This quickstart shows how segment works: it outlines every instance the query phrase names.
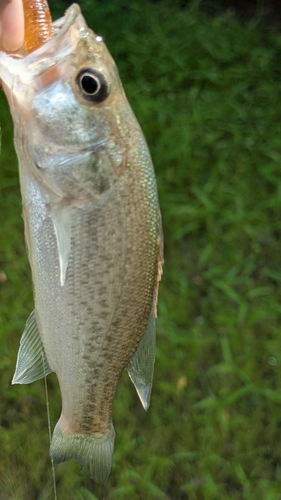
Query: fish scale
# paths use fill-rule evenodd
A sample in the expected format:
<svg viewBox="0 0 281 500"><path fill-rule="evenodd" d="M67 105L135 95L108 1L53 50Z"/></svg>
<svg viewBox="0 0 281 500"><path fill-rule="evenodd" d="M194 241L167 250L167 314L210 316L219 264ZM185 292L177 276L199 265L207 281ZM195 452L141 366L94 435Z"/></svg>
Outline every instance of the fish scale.
<svg viewBox="0 0 281 500"><path fill-rule="evenodd" d="M116 67L102 40L87 27L78 6L74 4L54 26L54 38L26 57L14 59L0 52L0 73L9 102L15 129L15 143L19 164L25 233L34 287L35 310L28 319L21 341L13 383L30 383L54 371L58 378L62 401L61 415L55 427L50 448L51 457L58 463L73 458L83 466L88 466L95 481L106 482L111 467L115 433L112 422L112 408L117 387L122 371L126 368L145 409L149 407L155 356L155 328L157 293L163 260L161 219L153 167L144 137L125 96ZM92 95L83 86L83 74L91 83Z"/></svg>

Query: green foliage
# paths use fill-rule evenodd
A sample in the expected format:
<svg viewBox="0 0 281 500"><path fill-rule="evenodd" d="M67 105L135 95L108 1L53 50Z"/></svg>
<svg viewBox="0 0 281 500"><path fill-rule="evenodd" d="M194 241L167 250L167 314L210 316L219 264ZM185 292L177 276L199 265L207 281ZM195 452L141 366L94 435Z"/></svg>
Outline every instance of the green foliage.
<svg viewBox="0 0 281 500"><path fill-rule="evenodd" d="M152 403L148 413L143 412L126 374L122 376L115 402L114 419L117 435L112 474L105 488L94 485L75 463L66 463L56 467L58 499L159 500L281 500L281 350L280 335L281 313L281 183L280 170L281 160L280 59L281 35L263 28L259 21L242 25L229 13L207 18L196 2L183 10L176 2L148 3L143 0L102 2L81 0L81 6L90 26L103 36L117 63L126 92L147 138L155 165L164 225L166 262L160 290L157 352ZM53 498L51 468L48 452L48 436L44 384L40 382L24 387L11 385L19 339L32 304L32 285L24 246L17 164L12 145L12 128L7 106L1 95L2 152L0 158L0 217L1 229L0 262L0 369L1 381L0 416L0 499L45 500ZM60 409L60 398L55 376L48 378L52 426L57 421ZM53 16L62 14L63 9L52 1Z"/></svg>

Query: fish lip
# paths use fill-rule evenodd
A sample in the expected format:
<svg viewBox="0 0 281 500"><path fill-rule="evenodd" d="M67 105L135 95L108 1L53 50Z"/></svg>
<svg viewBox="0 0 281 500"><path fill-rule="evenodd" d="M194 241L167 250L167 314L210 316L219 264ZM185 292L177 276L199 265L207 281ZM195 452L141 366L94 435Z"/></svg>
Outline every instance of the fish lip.
<svg viewBox="0 0 281 500"><path fill-rule="evenodd" d="M55 35L58 30L63 30L63 34L74 24L78 16L81 15L81 10L79 5L75 3L74 3L66 10L64 16L53 22L53 26L55 31Z"/></svg>

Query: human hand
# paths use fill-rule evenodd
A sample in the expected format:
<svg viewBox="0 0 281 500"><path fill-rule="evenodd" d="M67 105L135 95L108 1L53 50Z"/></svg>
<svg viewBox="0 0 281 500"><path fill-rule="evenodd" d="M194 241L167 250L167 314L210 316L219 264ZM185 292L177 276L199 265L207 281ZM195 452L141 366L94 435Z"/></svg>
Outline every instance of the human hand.
<svg viewBox="0 0 281 500"><path fill-rule="evenodd" d="M24 22L23 7L22 0L0 0L0 50L8 52L16 51L23 45L24 39Z"/></svg>

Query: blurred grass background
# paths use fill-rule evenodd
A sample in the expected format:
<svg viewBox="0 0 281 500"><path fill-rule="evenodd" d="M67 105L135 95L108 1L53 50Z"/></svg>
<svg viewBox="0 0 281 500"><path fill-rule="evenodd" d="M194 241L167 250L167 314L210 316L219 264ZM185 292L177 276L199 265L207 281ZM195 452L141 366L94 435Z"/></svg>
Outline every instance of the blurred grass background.
<svg viewBox="0 0 281 500"><path fill-rule="evenodd" d="M278 15L273 26L260 8L242 20L216 3L136 0L80 0L81 7L90 27L103 36L118 66L126 92L147 138L155 166L163 217L165 240L165 267L160 289L157 351L152 405L147 414L143 411L127 375L122 376L114 406L114 423L117 433L112 474L105 488L93 484L73 461L56 467L58 500L167 500L281 500L281 492L281 125L281 79L280 62L281 38ZM17 163L12 144L12 126L6 101L0 95L0 120L2 128L2 146L0 165L0 488L0 500L45 500L53 498L44 380L25 386L11 386L20 336L33 305L31 277L24 245ZM56 423L60 410L60 397L55 375L48 376L52 427ZM51 4L54 19L61 15L70 2L52 0Z"/></svg>

